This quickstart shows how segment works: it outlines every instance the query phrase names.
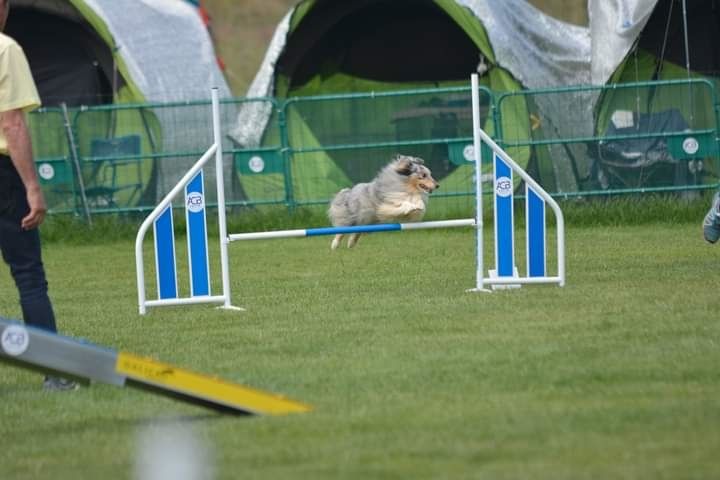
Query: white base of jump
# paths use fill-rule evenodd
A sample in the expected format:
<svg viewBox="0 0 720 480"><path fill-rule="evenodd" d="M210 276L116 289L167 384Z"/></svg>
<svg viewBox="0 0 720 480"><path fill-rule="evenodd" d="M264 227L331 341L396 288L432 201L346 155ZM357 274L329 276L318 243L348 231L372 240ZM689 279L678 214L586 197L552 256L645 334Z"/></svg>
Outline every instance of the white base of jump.
<svg viewBox="0 0 720 480"><path fill-rule="evenodd" d="M179 298L167 299L147 300L143 303L145 307L172 306L214 303L224 303L215 308L221 309L239 311L246 311L242 307L226 304L226 296L195 296L193 297Z"/></svg>
<svg viewBox="0 0 720 480"><path fill-rule="evenodd" d="M492 287L493 290L504 290L508 289L521 288L521 284L517 283L511 284L493 284ZM508 277L503 277L499 276L497 270L493 269L488 271L490 280L500 278L506 278ZM513 269L513 275L508 278L510 278L520 279L519 272L515 266Z"/></svg>

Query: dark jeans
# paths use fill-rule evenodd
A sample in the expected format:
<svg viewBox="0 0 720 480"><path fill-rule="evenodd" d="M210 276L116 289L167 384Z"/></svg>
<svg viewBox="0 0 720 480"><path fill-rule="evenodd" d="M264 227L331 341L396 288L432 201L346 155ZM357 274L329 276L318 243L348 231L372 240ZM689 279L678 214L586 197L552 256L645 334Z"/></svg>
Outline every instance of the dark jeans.
<svg viewBox="0 0 720 480"><path fill-rule="evenodd" d="M17 172L7 156L0 155L0 248L4 262L8 264L19 293L24 321L29 325L51 331L56 332L55 318L49 297L46 278L41 256L41 243L38 229L22 230L20 224L21 220L29 210L25 189Z"/></svg>

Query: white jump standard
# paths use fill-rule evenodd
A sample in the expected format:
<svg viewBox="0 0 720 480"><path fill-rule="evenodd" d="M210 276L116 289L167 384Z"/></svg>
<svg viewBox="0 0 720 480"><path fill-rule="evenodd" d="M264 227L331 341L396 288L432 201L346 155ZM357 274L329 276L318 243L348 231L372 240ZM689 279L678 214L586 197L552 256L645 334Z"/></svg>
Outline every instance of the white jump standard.
<svg viewBox="0 0 720 480"><path fill-rule="evenodd" d="M138 230L135 246L139 309L140 314L146 313L146 307L208 303L221 303L221 308L239 310L243 308L231 306L227 247L228 243L227 237L223 167L223 159L218 92L217 87L211 90L214 142L202 156L148 216ZM210 274L207 258L207 230L205 224L205 206L202 168L214 156L215 162L217 191L222 287L222 295L211 295L209 282ZM172 215L172 201L185 188L185 206L187 218L187 228L191 291L191 296L184 298L179 297L177 286L177 278ZM155 236L155 269L157 282L158 300L148 300L146 295L143 254L143 242L145 235L152 225ZM204 277L199 282L198 276Z"/></svg>
<svg viewBox="0 0 720 480"><path fill-rule="evenodd" d="M214 143L143 222L135 239L139 311L143 315L148 307L205 303L222 303L221 308L244 310L231 305L229 283L228 244L233 241L258 240L343 234L397 231L442 228L474 227L476 231L476 285L469 291L488 292L485 287L500 288L525 284L553 283L563 287L565 283L565 246L564 218L556 201L539 185L499 146L481 129L480 122L478 77L474 73L471 77L476 211L475 218L421 222L316 228L227 234L223 174L223 158L217 89L212 89ZM210 276L202 167L214 156L215 160L222 287L222 293L214 296L210 291ZM494 232L495 268L485 276L483 259L484 251L483 240L482 147L483 142L493 152ZM174 234L172 222L172 201L184 189L185 196L185 211L187 222L190 297L181 298L178 293ZM518 174L525 184L525 244L526 260L525 275L520 274L515 263L514 186L513 175ZM143 253L143 239L152 225L155 236L155 268L158 298L154 300L147 299L146 295ZM546 206L550 206L555 217L557 274L547 275Z"/></svg>
<svg viewBox="0 0 720 480"><path fill-rule="evenodd" d="M473 123L473 144L475 167L477 240L476 287L470 291L485 291L485 285L499 287L513 285L543 283L557 283L560 287L565 285L565 245L564 218L558 203L499 146L494 141L480 126L479 91L478 74L471 74L472 115ZM482 175L482 143L486 144L493 151L494 189L494 240L496 269L491 271L489 278L484 277L483 254ZM527 265L525 278L518 274L514 259L514 229L513 172L518 174L525 184L526 238L526 251ZM557 268L557 276L546 276L546 253L545 204L549 204L556 218Z"/></svg>

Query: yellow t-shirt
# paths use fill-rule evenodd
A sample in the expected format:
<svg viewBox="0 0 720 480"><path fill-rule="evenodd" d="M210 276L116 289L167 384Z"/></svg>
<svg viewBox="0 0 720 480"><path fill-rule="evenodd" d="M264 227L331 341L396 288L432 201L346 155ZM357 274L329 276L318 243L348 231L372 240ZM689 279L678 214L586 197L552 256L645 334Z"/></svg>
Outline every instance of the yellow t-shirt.
<svg viewBox="0 0 720 480"><path fill-rule="evenodd" d="M40 106L41 102L25 55L21 47L9 36L0 33L0 112L21 109L26 112L30 111ZM7 154L7 140L0 129L0 153Z"/></svg>

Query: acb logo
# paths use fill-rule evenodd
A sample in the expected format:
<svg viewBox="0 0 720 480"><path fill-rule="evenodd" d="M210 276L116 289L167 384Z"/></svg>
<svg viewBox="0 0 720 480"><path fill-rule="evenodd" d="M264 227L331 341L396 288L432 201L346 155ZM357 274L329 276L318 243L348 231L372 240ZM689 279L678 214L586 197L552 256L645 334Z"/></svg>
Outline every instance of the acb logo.
<svg viewBox="0 0 720 480"><path fill-rule="evenodd" d="M202 193L198 192L190 192L186 197L186 207L189 212L196 213L201 212L204 208L204 197Z"/></svg>
<svg viewBox="0 0 720 480"><path fill-rule="evenodd" d="M10 356L19 356L27 350L30 340L28 331L21 325L10 325L2 332L2 336L0 342L3 351Z"/></svg>
<svg viewBox="0 0 720 480"><path fill-rule="evenodd" d="M503 176L496 179L495 184L495 191L497 196L502 197L509 197L512 193L512 180L507 177Z"/></svg>

